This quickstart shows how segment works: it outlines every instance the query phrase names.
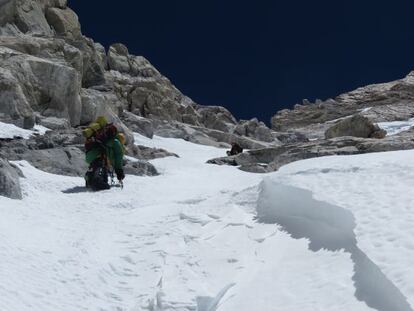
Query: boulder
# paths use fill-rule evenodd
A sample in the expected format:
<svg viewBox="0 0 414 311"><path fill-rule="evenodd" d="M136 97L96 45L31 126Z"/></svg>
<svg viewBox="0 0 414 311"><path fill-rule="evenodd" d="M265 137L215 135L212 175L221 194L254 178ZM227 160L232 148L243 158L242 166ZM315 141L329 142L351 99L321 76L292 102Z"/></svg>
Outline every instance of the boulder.
<svg viewBox="0 0 414 311"><path fill-rule="evenodd" d="M274 141L274 138L271 130L262 122L258 121L257 117L252 119L247 121L248 120L241 120L234 130L234 133L241 136L245 136L257 139L257 140L266 142L270 142Z"/></svg>
<svg viewBox="0 0 414 311"><path fill-rule="evenodd" d="M380 129L377 125L374 124L367 118L358 114L351 117L346 118L338 122L327 130L325 133L325 137L328 139L337 137L348 136L359 137L364 138L368 138L372 137L381 138L385 137L385 131Z"/></svg>
<svg viewBox="0 0 414 311"><path fill-rule="evenodd" d="M49 24L55 31L57 35L74 39L81 38L81 28L78 17L74 11L67 7L67 8L63 9L55 7L51 7L46 10L46 19Z"/></svg>
<svg viewBox="0 0 414 311"><path fill-rule="evenodd" d="M138 76L146 78L160 76L160 73L152 66L148 60L141 56L130 55L127 47L121 43L117 43L110 46L108 53L108 61L109 69L128 74L132 76Z"/></svg>
<svg viewBox="0 0 414 311"><path fill-rule="evenodd" d="M10 165L9 162L4 159L0 158L0 196L4 196L13 199L22 199L22 194L20 186L19 175L15 168Z"/></svg>
<svg viewBox="0 0 414 311"><path fill-rule="evenodd" d="M88 167L85 161L85 153L77 147L60 147L56 148L52 148L39 150L34 150L28 151L23 158L26 160L39 170L54 174L70 176L84 176L85 173Z"/></svg>
<svg viewBox="0 0 414 311"><path fill-rule="evenodd" d="M218 106L197 106L196 110L200 117L200 123L204 125L207 128L216 130L228 133L234 129L237 124L237 122L233 115L229 112L226 108Z"/></svg>
<svg viewBox="0 0 414 311"><path fill-rule="evenodd" d="M306 135L300 132L296 131L289 131L287 132L276 132L275 136L278 140L284 144L288 144L304 142L308 142L309 140L306 136Z"/></svg>
<svg viewBox="0 0 414 311"><path fill-rule="evenodd" d="M145 146L137 145L131 145L126 148L126 150L128 155L135 158L142 160L150 160L168 157L177 157L179 156L175 154L167 151L163 149L154 148L150 148Z"/></svg>
<svg viewBox="0 0 414 311"><path fill-rule="evenodd" d="M131 69L128 57L129 57L129 52L126 46L122 44L118 43L111 45L108 51L108 63L110 70L114 70L119 72L122 73L128 73L132 70Z"/></svg>
<svg viewBox="0 0 414 311"><path fill-rule="evenodd" d="M146 161L140 160L136 159L138 160L131 161L127 161L124 167L124 170L125 174L140 176L155 176L159 175L159 174L155 167L150 163Z"/></svg>
<svg viewBox="0 0 414 311"><path fill-rule="evenodd" d="M38 123L43 126L51 130L69 129L71 127L70 123L67 119L61 118L51 117L47 117L45 118L39 118Z"/></svg>
<svg viewBox="0 0 414 311"><path fill-rule="evenodd" d="M124 111L122 114L121 119L128 128L132 131L140 134L145 136L149 138L153 138L154 133L154 129L152 121L148 119L141 117L127 111Z"/></svg>
<svg viewBox="0 0 414 311"><path fill-rule="evenodd" d="M14 28L13 32L17 35L22 34L28 34L38 36L52 36L53 32L46 20L41 2L34 0L2 0L0 4L0 27L5 27L10 30Z"/></svg>

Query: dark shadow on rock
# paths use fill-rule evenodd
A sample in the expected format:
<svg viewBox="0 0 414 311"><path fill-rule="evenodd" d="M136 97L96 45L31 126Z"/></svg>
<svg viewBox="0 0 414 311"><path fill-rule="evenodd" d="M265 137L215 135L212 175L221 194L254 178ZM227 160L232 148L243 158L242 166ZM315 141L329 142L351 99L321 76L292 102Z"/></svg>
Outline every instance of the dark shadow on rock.
<svg viewBox="0 0 414 311"><path fill-rule="evenodd" d="M307 238L310 242L308 247L314 252L324 249L331 251L343 250L351 254L351 258L354 263L354 272L353 279L356 290L355 295L358 300L363 301L370 307L382 311L413 311L403 294L399 290L366 255L363 251L358 248L354 230L356 225L353 214L346 209L320 201L314 199L310 191L265 180L261 185L261 191L257 207L259 221L265 223L277 223L295 239Z"/></svg>

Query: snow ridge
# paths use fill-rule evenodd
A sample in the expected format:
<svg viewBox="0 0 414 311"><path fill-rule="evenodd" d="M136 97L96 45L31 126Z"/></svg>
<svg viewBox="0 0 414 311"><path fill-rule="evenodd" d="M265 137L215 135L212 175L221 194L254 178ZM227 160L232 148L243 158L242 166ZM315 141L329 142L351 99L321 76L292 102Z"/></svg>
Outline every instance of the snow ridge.
<svg viewBox="0 0 414 311"><path fill-rule="evenodd" d="M353 279L356 290L355 295L358 300L363 301L369 306L379 311L413 311L406 299L400 291L382 272L375 263L370 260L363 251L358 248L354 230L356 226L353 214L349 211L337 206L313 199L311 191L291 186L285 185L266 179L261 184L261 190L257 207L259 221L266 223L276 223L282 226L294 239L308 238L310 242L308 247L315 252L325 249L335 252L342 249L351 254L351 258L354 263L354 274Z"/></svg>

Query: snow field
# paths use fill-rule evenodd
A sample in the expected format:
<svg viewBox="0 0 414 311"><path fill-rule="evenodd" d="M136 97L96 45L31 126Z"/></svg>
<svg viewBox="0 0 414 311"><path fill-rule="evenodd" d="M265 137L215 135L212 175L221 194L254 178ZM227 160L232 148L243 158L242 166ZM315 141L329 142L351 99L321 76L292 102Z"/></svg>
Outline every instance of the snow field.
<svg viewBox="0 0 414 311"><path fill-rule="evenodd" d="M96 310L136 311L147 310L201 311L348 310L374 310L355 297L354 264L350 253L344 251L310 250L308 238L295 239L278 225L263 223L255 217L263 175L245 173L232 167L205 164L206 160L225 154L225 150L192 144L181 140L156 137L152 140L136 134L137 143L152 147L159 147L178 154L180 158L173 157L151 161L163 175L155 177L127 176L124 189L114 188L108 191L96 193L78 191L83 184L82 178L58 176L38 171L25 162L17 162L26 177L21 180L25 199L16 201L0 197L0 311ZM350 210L355 218L355 233L359 246L412 303L414 296L409 282L413 272L408 263L414 249L407 247L412 231L409 227L411 199L406 191L414 176L411 163L413 152L401 152L391 156L384 154L356 157L333 157L293 163L272 174L268 174L272 181L312 190L315 198Z"/></svg>

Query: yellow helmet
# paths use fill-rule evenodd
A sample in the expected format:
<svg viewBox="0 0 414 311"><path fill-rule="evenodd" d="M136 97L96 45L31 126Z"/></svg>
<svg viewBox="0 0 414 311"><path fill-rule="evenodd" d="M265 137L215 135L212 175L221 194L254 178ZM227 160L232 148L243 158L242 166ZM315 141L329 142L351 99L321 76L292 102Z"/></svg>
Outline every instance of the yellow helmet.
<svg viewBox="0 0 414 311"><path fill-rule="evenodd" d="M99 116L96 120L96 121L94 122L99 124L101 128L105 127L108 123L107 119L103 116Z"/></svg>
<svg viewBox="0 0 414 311"><path fill-rule="evenodd" d="M126 141L126 138L124 134L123 133L119 133L118 136L118 138L122 145L125 145Z"/></svg>

